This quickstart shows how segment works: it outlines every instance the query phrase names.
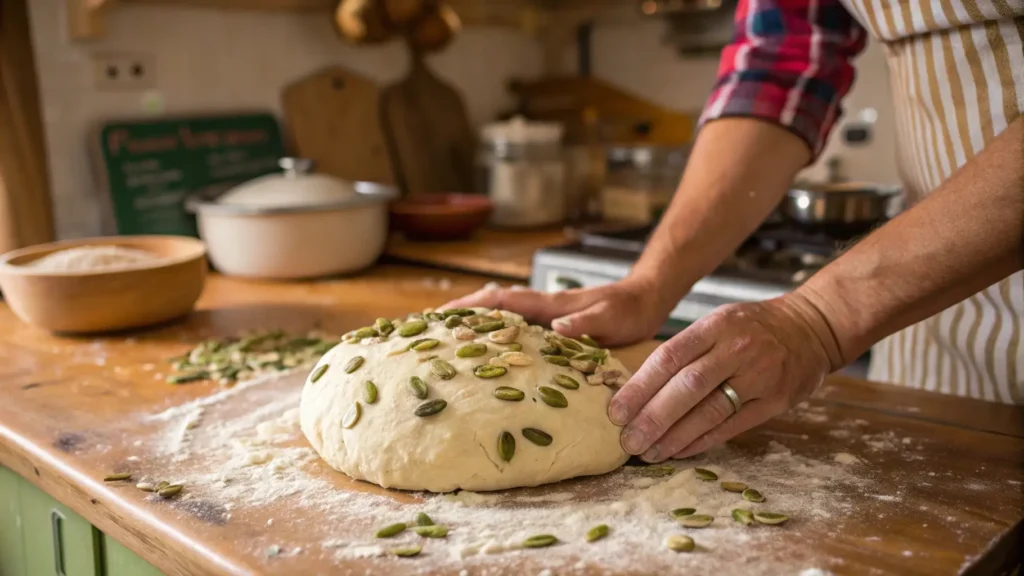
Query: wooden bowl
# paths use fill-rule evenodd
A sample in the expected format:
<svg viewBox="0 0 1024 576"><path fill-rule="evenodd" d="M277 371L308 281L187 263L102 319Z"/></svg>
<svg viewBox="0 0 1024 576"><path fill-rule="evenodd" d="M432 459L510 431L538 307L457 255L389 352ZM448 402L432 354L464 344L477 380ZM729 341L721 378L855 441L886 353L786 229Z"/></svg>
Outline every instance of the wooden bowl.
<svg viewBox="0 0 1024 576"><path fill-rule="evenodd" d="M151 325L183 316L191 311L202 290L207 270L205 245L197 239L177 236L115 236L49 243L16 250L0 256L0 289L8 305L21 320L53 332L76 334L114 331ZM162 259L154 263L107 271L53 271L34 269L26 264L56 251L91 245L111 245L142 250L153 253Z"/></svg>
<svg viewBox="0 0 1024 576"><path fill-rule="evenodd" d="M391 227L404 233L406 237L412 240L456 240L468 237L487 222L493 206L491 200L484 195L447 193L445 194L432 194L410 197L393 202L390 207Z"/></svg>

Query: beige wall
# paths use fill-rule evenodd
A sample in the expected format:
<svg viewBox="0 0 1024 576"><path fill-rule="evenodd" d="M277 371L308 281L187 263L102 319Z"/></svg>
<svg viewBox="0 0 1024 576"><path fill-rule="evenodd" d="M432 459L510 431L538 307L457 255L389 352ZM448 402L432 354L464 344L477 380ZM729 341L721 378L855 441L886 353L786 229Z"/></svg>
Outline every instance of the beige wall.
<svg viewBox="0 0 1024 576"><path fill-rule="evenodd" d="M87 151L87 138L90 127L103 119L143 115L140 93L107 93L94 90L90 54L94 52L126 51L151 54L155 58L157 90L170 114L226 110L279 109L279 89L290 81L329 64L340 64L384 83L399 78L405 70L406 53L398 43L372 48L355 48L344 45L336 35L326 13L312 14L230 11L164 6L118 6L110 13L107 38L87 44L68 40L63 0L31 0L31 17L40 83L58 234L65 238L101 234L100 208L103 192L96 189ZM463 90L472 121L480 123L512 103L504 87L509 76L529 77L539 73L542 61L538 44L527 36L509 29L466 29L447 50L432 59L437 71Z"/></svg>

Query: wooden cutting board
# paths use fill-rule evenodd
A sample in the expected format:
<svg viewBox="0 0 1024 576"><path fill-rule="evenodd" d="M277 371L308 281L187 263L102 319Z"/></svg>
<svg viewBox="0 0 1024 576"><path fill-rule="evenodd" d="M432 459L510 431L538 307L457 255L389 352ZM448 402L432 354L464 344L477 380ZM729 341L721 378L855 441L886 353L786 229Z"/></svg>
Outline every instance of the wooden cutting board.
<svg viewBox="0 0 1024 576"><path fill-rule="evenodd" d="M384 90L381 101L383 126L399 185L405 194L421 194L435 192L467 192L473 190L473 168L475 149L475 135L470 123L463 99L459 91L437 77L429 68L419 51L412 49L410 71L404 79Z"/></svg>
<svg viewBox="0 0 1024 576"><path fill-rule="evenodd" d="M314 170L344 179L391 183L396 182L380 123L380 88L369 79L339 67L329 67L287 86L282 92L282 105L296 154L314 161Z"/></svg>

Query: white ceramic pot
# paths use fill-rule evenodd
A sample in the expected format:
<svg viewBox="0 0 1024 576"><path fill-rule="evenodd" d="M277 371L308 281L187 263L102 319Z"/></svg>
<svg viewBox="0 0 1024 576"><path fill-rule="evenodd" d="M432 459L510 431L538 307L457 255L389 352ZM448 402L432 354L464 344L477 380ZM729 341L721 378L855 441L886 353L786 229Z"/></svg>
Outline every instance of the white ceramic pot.
<svg viewBox="0 0 1024 576"><path fill-rule="evenodd" d="M379 258L385 247L388 223L387 203L399 195L392 186L366 182L351 183L320 174L309 174L309 161L287 158L281 161L283 173L264 176L245 183L214 199L199 195L189 199L187 207L196 214L200 236L206 242L210 260L215 268L223 274L268 279L305 279L354 272L368 267Z"/></svg>

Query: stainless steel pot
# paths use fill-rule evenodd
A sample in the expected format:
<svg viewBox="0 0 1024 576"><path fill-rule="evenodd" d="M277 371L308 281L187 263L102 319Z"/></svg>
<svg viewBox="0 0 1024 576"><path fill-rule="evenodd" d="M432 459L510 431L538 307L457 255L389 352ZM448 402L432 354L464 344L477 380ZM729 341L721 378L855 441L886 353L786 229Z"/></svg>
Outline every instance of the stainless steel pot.
<svg viewBox="0 0 1024 576"><path fill-rule="evenodd" d="M869 227L884 221L889 217L891 204L900 192L899 188L868 183L848 182L850 183L829 184L815 187L805 186L791 189L782 203L781 209L783 216L790 220L807 225L836 225Z"/></svg>

